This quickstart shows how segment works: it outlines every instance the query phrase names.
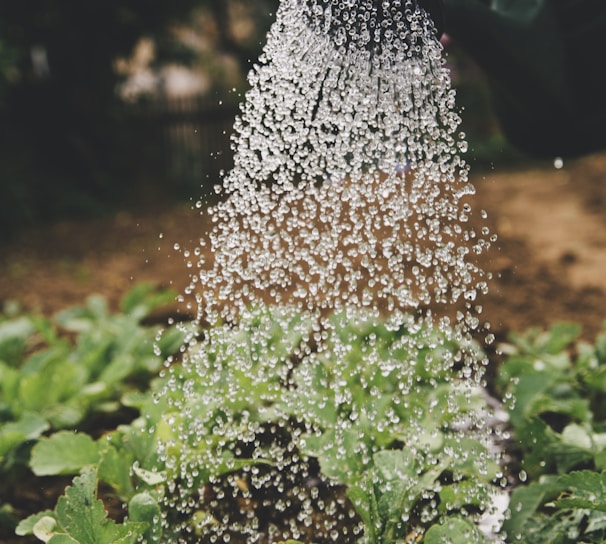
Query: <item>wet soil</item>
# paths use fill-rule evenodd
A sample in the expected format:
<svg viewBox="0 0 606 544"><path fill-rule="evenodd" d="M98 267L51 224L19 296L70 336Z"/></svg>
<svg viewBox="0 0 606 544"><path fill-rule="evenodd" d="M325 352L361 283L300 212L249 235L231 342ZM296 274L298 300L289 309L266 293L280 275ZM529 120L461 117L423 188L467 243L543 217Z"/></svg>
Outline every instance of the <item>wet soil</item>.
<svg viewBox="0 0 606 544"><path fill-rule="evenodd" d="M601 328L606 312L606 153L567 162L561 170L550 164L540 164L510 171L472 172L472 180L478 191L471 206L475 209L470 221L479 221L479 210L487 210L491 229L498 234L498 241L483 258L483 267L494 275L489 294L483 301L484 315L498 336L503 337L511 330L519 331L531 326L546 326L559 320L573 320L581 323L587 336L591 337ZM181 292L189 281L189 271L182 250L175 250L173 246L195 247L199 238L208 228L208 219L189 204L178 204L160 208L150 208L136 212L121 212L110 218L76 222L65 222L24 232L10 243L0 244L0 305L17 300L24 309L50 314L69 305L81 304L90 293L104 294L115 308L121 296L137 282L148 281Z"/></svg>
<svg viewBox="0 0 606 544"><path fill-rule="evenodd" d="M476 206L487 210L494 230L498 235L498 241L492 251L486 255L485 268L494 274L491 291L484 303L485 315L499 337L505 337L509 331L520 331L532 326L546 327L558 321L574 321L583 325L584 335L591 339L602 329L606 314L606 155L600 154L569 162L561 169L556 169L551 164L535 166L527 169L483 175L474 181L477 187Z"/></svg>
<svg viewBox="0 0 606 544"><path fill-rule="evenodd" d="M510 331L520 331L532 326L546 327L555 322L564 320L582 323L585 338L592 339L601 328L606 316L606 153L567 162L560 170L546 163L506 171L472 172L472 180L477 189L471 221L480 221L480 210L487 210L491 230L498 234L498 240L483 258L482 266L493 274L489 293L482 301L484 318L489 322L498 340L504 340ZM110 218L57 224L24 232L16 240L0 245L0 306L16 300L27 310L35 310L47 315L71 305L81 304L90 293L104 294L116 309L122 295L137 282L148 281L181 292L189 281L189 270L181 247L196 247L198 238L208 229L208 223L191 204L177 204L164 207L149 207L140 211L121 212ZM24 502L23 508L32 512L51 507L67 483L60 479L46 482L41 493L33 493L25 475L12 492L16 501ZM168 311L187 317L188 308L176 305ZM1 542L29 542L25 539L13 540L0 534ZM112 516L120 517L120 505L116 503Z"/></svg>

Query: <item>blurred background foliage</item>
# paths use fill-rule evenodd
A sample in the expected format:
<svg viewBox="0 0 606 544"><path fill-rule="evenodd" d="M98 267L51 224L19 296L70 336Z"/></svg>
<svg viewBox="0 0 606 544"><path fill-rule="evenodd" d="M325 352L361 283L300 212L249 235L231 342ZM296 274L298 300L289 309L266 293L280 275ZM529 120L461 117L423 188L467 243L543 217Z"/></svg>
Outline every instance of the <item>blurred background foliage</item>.
<svg viewBox="0 0 606 544"><path fill-rule="evenodd" d="M132 206L159 196L163 198L199 197L201 184L215 185L218 179L205 180L199 171L170 170L159 159L171 142L152 135L160 130L166 132L166 109L149 106L194 96L197 101L187 103L198 108L201 97L218 108L219 102L237 103L246 87L246 73L262 49L265 35L273 19L279 0L30 0L26 2L5 0L0 3L0 227L3 238L24 227L64 218L89 217L110 212L122 206ZM509 149L490 111L490 100L480 72L455 48L449 46L450 60L469 139L471 160L486 165L495 150ZM183 127L193 134L206 115L211 118L208 108L201 108L195 120ZM196 147L189 150L191 156L203 153ZM156 112L156 116L141 115L141 111ZM235 110L227 108L230 120Z"/></svg>

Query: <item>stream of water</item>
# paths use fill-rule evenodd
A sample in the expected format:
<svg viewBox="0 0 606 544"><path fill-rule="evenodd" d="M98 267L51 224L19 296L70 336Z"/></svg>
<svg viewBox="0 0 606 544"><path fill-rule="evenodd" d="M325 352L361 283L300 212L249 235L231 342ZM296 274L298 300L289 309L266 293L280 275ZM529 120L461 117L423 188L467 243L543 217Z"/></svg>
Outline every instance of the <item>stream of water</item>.
<svg viewBox="0 0 606 544"><path fill-rule="evenodd" d="M430 17L410 0L372 1L282 0L262 57L249 75L250 87L235 125L235 165L217 188L221 201L204 212L212 216L213 228L190 253L195 271L186 295L195 300L198 324L213 325L212 332L189 337L183 365L194 377L212 385L204 395L205 406L222 406L220 419L214 411L213 431L222 438L208 447L208 459L190 459L167 447L162 457L168 466L181 467L181 477L172 482L173 497L166 500L166 508L179 511L184 519L202 510L187 476L206 462L219 464L236 441L240 454L253 458L272 452L275 468L229 479L231 502L246 487L277 489L280 497L260 506L285 519L290 511L280 494L288 483L301 504L294 521L270 530L260 522L258 511L240 507L240 516L231 517L219 504L224 496L224 479L204 489L215 509L214 523L201 522L197 530L202 542L227 542L237 534L251 542L273 542L315 534L318 541L352 542L361 537L360 521L346 522L354 517L339 491L321 501L317 496L331 487L331 478L320 475L312 461L296 453L319 432L317 404L327 401L341 408L327 449L334 448L337 463L350 463L346 442L362 417L370 421L375 429L398 430L402 426L395 412L356 404L347 385L356 369L345 363L351 352L351 338L340 333L350 324L384 323L385 330L409 332L398 337L396 351L407 354L404 359L382 354L374 337L363 355L394 386L393 402L405 404L418 389L418 360L428 345L444 354L437 363L427 357L427 364L450 370L461 394L471 400L482 379L485 361L471 341L482 329L481 302L489 277L477 264L477 258L491 246L492 235L485 226L479 232L468 226L474 190L462 155L467 149L443 52ZM244 408L242 375L259 391L272 384L288 389L288 409L277 410L270 390L263 398L278 424L270 428ZM295 336L291 358L285 366L277 353L260 373L251 362L250 332L252 328L272 358L271 340L275 327ZM332 391L325 401L315 400L318 384L314 373L329 356L335 360L334 373L348 377L327 387ZM482 427L481 414L470 423L469 412L453 401L449 404L451 432L463 436ZM408 451L428 453L430 445L420 416L398 440ZM178 430L193 447L204 443L208 421L192 416ZM372 458L374 451L358 433L360 459ZM189 409L187 389L174 407L185 414ZM229 373L216 370L219 356L231 359ZM460 346L453 354L439 346L453 342ZM271 318L257 316L258 308L270 309ZM299 416L296 426L291 423L295 410ZM312 527L315 533L305 533L300 527ZM462 454L454 447L448 455ZM435 466L443 462L436 453ZM227 346L219 355L217 345Z"/></svg>

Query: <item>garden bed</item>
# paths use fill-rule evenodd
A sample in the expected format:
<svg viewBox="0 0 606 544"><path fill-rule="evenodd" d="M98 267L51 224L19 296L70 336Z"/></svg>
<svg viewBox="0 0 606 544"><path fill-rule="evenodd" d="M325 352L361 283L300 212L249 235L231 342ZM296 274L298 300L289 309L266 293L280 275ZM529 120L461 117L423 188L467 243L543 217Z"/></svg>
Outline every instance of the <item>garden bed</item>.
<svg viewBox="0 0 606 544"><path fill-rule="evenodd" d="M567 163L560 171L547 162L511 171L474 172L472 163L472 180L477 187L472 219L479 219L479 209L487 209L489 222L499 238L493 249L483 256L483 266L495 276L490 292L483 302L485 318L490 322L497 337L502 338L510 331L522 330L532 326L546 326L558 320L570 320L580 323L589 338L601 329L606 299L606 215L606 155L596 155ZM0 303L12 300L20 302L25 309L37 309L47 315L84 300L92 291L106 296L115 309L121 296L136 282L149 281L180 291L188 284L188 272L182 254L174 249L175 242L182 247L193 246L207 225L192 205L174 205L162 208L150 206L138 211L124 211L108 219L62 223L27 231L14 241L0 245Z"/></svg>
<svg viewBox="0 0 606 544"><path fill-rule="evenodd" d="M602 210L606 197L606 157L594 156L569 164L561 171L546 165L521 171L477 176L475 181L478 191L473 207L479 217L479 209L487 209L493 229L500 235L496 247L485 256L484 268L496 276L490 293L483 301L483 316L490 322L498 340L504 340L511 332L524 330L531 326L545 327L562 320L579 322L586 337L593 339L606 315L606 281L603 274L606 264L606 232ZM113 307L117 309L119 298L134 284L146 280L180 291L187 283L187 268L181 247L194 246L199 233L205 226L190 207L175 207L168 210L123 213L104 221L64 224L26 233L18 240L4 247L0 283L0 298L3 302L18 301L28 310L38 310L47 315L84 300L89 293L97 292L107 297ZM46 481L25 476L18 488L0 490L4 499L9 498L22 514L52 507L67 483L64 479ZM189 313L186 308L173 305L147 318L147 322L162 322L170 315L186 319ZM121 519L120 502L106 489L103 498L114 519ZM120 421L100 418L95 423L99 428L87 430L93 435L114 427ZM489 374L491 381L498 381L500 358L493 353ZM562 432L569 421L558 422ZM125 423L131 414L123 413Z"/></svg>

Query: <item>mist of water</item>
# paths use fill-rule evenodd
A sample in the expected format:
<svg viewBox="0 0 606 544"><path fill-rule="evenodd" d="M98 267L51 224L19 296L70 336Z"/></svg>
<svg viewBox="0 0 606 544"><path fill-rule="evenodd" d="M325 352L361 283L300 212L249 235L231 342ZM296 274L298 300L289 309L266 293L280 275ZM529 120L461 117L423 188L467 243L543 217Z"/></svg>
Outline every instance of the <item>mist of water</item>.
<svg viewBox="0 0 606 544"><path fill-rule="evenodd" d="M210 333L190 337L183 366L190 377L208 384L203 401L207 415L182 419L178 430L196 456L165 447L162 459L181 476L171 483L172 494L165 505L187 517L200 510L200 493L187 475L222 461L237 442L241 455L251 457L272 450L274 468L247 474L247 487L282 489L290 485L299 496L298 525L318 525L315 532L330 540L331 528L353 514L338 493L326 504L317 497L318 489L332 484L297 454L299 445L318 426L307 403L314 396L314 370L328 351L336 362L334 372L352 372L345 362L351 349L346 336L335 342L333 333L349 323L385 323L388 330L409 330L396 347L408 358L382 355L371 347L365 355L382 375L394 381L394 402L404 402L417 386L415 368L422 348L456 340L462 348L437 363L452 370L461 390L472 392L482 378L484 361L470 339L482 328L480 299L487 289L487 274L477 265L477 257L491 246L491 234L485 226L479 233L469 226L470 197L474 192L463 156L466 146L442 49L429 16L409 0L386 2L283 0L261 58L249 75L250 87L235 125L235 165L222 181L220 202L203 213L212 215L213 227L191 254L200 257L186 295L195 299L198 323L214 325ZM334 441L345 440L358 417L377 418L373 424L406 433L407 448L424 452L422 420L406 422L374 413L372 407L357 406L336 380L329 401L348 408L338 422ZM220 542L237 532L252 542L270 538L255 513L234 519L227 514L216 523L200 523L200 538ZM259 392L276 424L271 430L248 412L241 383L243 374ZM271 402L278 387L287 388L289 401L302 415L296 426ZM285 354L272 349L273 327L290 332L295 360L284 360ZM223 498L226 481L217 479L211 493L216 517L222 500L233 500L237 493ZM259 367L251 364L250 331L256 334L266 362ZM201 398L185 391L174 408L186 415ZM215 435L223 437L207 446L204 460L199 452L209 425L210 417ZM301 537L300 530L286 524L275 532L274 538ZM462 422L452 417L452 432L466 433L470 425L467 414ZM273 308L273 318L255 318L255 308ZM280 518L288 517L286 504L270 504ZM226 486L242 493L242 481L233 476ZM312 490L306 482L313 477L323 481ZM217 363L220 358L231 360L228 370ZM374 453L360 449L361 459Z"/></svg>

